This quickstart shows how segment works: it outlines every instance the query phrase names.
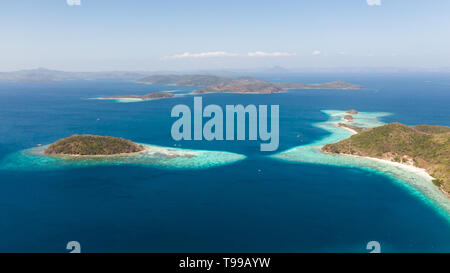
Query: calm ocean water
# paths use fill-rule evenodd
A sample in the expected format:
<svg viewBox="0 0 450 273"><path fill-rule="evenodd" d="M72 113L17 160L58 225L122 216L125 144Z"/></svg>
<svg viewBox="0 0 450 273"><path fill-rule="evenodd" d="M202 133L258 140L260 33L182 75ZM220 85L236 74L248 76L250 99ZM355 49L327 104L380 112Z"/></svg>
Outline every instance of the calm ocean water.
<svg viewBox="0 0 450 273"><path fill-rule="evenodd" d="M430 206L387 177L356 168L336 167L311 164L296 164L274 160L259 151L259 142L243 141L228 142L182 141L182 148L228 151L246 155L247 159L231 165L199 170L169 170L131 165L94 167L45 171L0 171L0 252L64 252L68 241L80 241L83 252L211 252L366 252L366 243L375 239L381 243L382 251L423 252L450 251L450 222ZM179 94L193 91L193 87L146 85L116 80L56 82L52 83L0 83L0 161L11 153L41 144L48 144L66 136L85 133L123 137L137 142L167 146L175 145L170 135L170 128L174 120L169 117L172 106L180 103L192 105L193 96L136 103L121 103L88 99L107 95L144 94L149 92L177 90ZM274 82L281 78L309 83L335 80L345 80L367 87L365 91L292 91L280 94L258 95L209 94L203 96L203 104L280 104L280 151L322 138L329 133L310 125L328 118L319 110L326 109L392 112L383 122L398 121L409 125L422 124L450 125L450 74L302 74L298 75L259 75Z"/></svg>

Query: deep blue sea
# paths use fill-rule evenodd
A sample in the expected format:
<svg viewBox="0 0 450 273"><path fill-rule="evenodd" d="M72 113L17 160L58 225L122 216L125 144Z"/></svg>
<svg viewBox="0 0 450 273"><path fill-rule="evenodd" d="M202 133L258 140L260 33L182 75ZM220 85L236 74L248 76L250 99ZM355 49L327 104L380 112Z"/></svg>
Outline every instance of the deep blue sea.
<svg viewBox="0 0 450 273"><path fill-rule="evenodd" d="M365 245L370 241L379 241L383 252L450 252L450 222L434 209L386 176L355 168L284 162L272 159L259 150L259 141L183 141L179 143L172 140L170 130L174 119L170 117L171 108L178 103L193 105L193 96L134 103L124 103L89 99L94 97L176 90L178 94L187 93L197 88L188 87L140 84L124 80L88 80L51 83L0 83L0 161L13 152L50 143L73 134L95 134L122 137L137 142L171 147L178 143L184 148L226 151L247 155L246 159L233 164L206 169L176 170L131 165L78 168L42 171L0 170L0 252L68 252L65 245L70 241L79 241L83 252L368 252ZM252 75L274 81L284 78L293 81L312 83L336 80L345 80L366 87L361 91L323 90L292 90L286 93L267 95L211 94L203 95L203 104L257 104L280 104L280 144L278 152L325 137L329 133L311 124L328 119L320 110L326 109L392 112L383 122L401 122L409 125L422 124L450 125L450 75L436 73L356 74L312 74Z"/></svg>

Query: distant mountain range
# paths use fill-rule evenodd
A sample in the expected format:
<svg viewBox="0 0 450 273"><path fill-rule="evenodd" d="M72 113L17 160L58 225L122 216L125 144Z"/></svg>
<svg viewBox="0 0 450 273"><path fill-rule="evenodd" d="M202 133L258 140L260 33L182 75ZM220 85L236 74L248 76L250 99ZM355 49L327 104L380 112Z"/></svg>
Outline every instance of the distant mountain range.
<svg viewBox="0 0 450 273"><path fill-rule="evenodd" d="M139 72L116 71L102 72L70 72L46 69L44 68L36 68L38 69L22 70L10 72L0 72L0 81L30 82L55 82L68 80L83 79L100 79L113 78L134 79L138 79L149 75L149 73Z"/></svg>

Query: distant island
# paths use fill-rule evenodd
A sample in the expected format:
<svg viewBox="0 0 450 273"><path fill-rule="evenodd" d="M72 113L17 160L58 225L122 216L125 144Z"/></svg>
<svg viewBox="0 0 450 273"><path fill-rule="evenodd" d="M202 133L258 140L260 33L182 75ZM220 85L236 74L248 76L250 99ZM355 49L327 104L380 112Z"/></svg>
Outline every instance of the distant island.
<svg viewBox="0 0 450 273"><path fill-rule="evenodd" d="M327 82L319 84L315 84L293 83L283 83L275 84L279 87L285 89L328 89L349 90L358 90L362 89L362 86L356 85L343 81L334 81L330 82Z"/></svg>
<svg viewBox="0 0 450 273"><path fill-rule="evenodd" d="M154 93L149 93L145 95L139 96L141 95L132 95L116 96L100 97L99 99L129 99L144 100L142 101L149 100L154 100L159 99L170 98L175 97L175 95L171 93L167 92L152 92Z"/></svg>
<svg viewBox="0 0 450 273"><path fill-rule="evenodd" d="M168 84L184 86L205 86L217 84L224 83L228 82L232 80L232 78L223 77L212 75L202 75L151 75L147 77L142 78L136 81L143 83L156 84Z"/></svg>
<svg viewBox="0 0 450 273"><path fill-rule="evenodd" d="M348 124L339 123L339 126L355 131L356 134L347 139L331 144L325 145L321 150L327 153L345 154L382 159L405 164L425 169L430 175L434 177L433 183L441 189L448 196L450 196L450 127L425 125L411 126L404 125L400 123L393 123L368 129L359 128Z"/></svg>
<svg viewBox="0 0 450 273"><path fill-rule="evenodd" d="M110 156L115 155L137 153L146 150L143 146L122 138L107 136L85 135L73 135L59 140L49 146L44 150L44 154L49 155L58 155L81 156Z"/></svg>
<svg viewBox="0 0 450 273"><path fill-rule="evenodd" d="M188 74L184 75L174 74L153 74L149 72L106 71L104 72L75 72L52 70L44 68L38 68L36 69L23 70L8 72L0 72L0 81L27 82L57 82L71 80L119 79L125 79L147 84L158 84L201 87L201 89L193 91L193 94L218 93L257 94L268 94L284 92L290 89L319 89L350 90L357 90L364 89L360 86L343 81L335 81L312 84L287 82L281 83L275 83L251 77L229 77L206 74ZM130 98L130 96L120 96L124 98ZM140 99L135 96L134 99Z"/></svg>
<svg viewBox="0 0 450 273"><path fill-rule="evenodd" d="M216 84L208 85L201 89L193 92L194 94L213 93L236 93L259 94L264 94L279 93L285 91L284 89L278 86L267 81L257 79L253 78L245 77L246 78L241 78L226 80L222 82Z"/></svg>
<svg viewBox="0 0 450 273"><path fill-rule="evenodd" d="M202 86L203 88L193 92L194 94L211 93L237 93L260 94L280 93L290 89L326 89L349 90L359 90L363 87L356 85L342 81L336 81L317 84L291 83L272 83L268 81L249 77L232 78L226 77L222 77L211 75L152 75L138 80L138 82L150 84L166 84L190 86Z"/></svg>

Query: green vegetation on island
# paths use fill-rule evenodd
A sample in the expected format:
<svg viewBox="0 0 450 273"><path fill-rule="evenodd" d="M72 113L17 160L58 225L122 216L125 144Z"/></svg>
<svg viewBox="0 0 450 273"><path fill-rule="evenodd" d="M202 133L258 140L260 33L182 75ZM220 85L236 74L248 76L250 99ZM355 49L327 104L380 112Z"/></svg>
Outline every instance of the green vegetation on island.
<svg viewBox="0 0 450 273"><path fill-rule="evenodd" d="M359 133L339 142L325 145L322 150L328 153L346 154L378 158L403 163L425 169L429 174L435 178L434 183L442 189L445 193L450 194L450 127L425 125L409 126L398 123L393 123L365 130L359 130Z"/></svg>
<svg viewBox="0 0 450 273"><path fill-rule="evenodd" d="M141 152L145 149L143 146L122 138L107 136L85 135L75 135L59 140L49 146L45 149L44 153L48 155L62 155L85 156L101 156L112 155Z"/></svg>

